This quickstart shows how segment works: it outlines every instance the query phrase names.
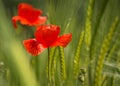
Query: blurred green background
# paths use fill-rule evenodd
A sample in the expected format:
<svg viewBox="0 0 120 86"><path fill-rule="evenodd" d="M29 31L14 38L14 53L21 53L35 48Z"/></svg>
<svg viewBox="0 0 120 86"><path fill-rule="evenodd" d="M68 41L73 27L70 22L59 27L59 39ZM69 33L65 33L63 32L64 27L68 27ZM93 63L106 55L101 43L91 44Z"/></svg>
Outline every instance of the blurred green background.
<svg viewBox="0 0 120 86"><path fill-rule="evenodd" d="M120 0L0 0L0 86L47 86L47 75L46 71L47 63L47 50L46 50L36 58L27 53L22 44L22 41L26 39L33 38L34 36L35 27L24 26L18 23L18 29L14 29L11 19L13 16L17 15L17 8L18 4L22 2L30 4L34 7L43 10L43 15L47 16L48 20L47 24L53 24L61 26L61 34L68 33L72 33L73 35L71 43L64 49L65 62L66 74L66 79L61 83L60 60L59 55L56 55L55 61L57 66L54 71L55 71L55 82L54 86L119 86L120 82L120 27L119 18L120 16ZM79 58L78 69L78 78L74 78L74 72L75 56L78 48L78 53L77 57ZM78 46L82 31L84 31L84 37L80 48L79 44ZM102 50L106 54L103 56L104 62L100 61L101 56L102 57L103 53L101 54ZM89 36L91 36L90 41L90 45L85 43L85 40L89 39ZM81 75L81 69L86 70L85 77L83 73ZM97 69L97 68L101 67L102 72L100 75ZM90 27L90 34L85 29ZM99 85L95 84L100 81L102 83ZM115 28L111 33L110 28ZM85 27L90 21L89 27ZM118 18L117 25L115 19ZM112 34L107 37L108 33ZM104 66L102 68L99 63ZM99 79L99 76L103 77ZM104 42L105 38L107 41ZM99 81L94 81L98 79ZM88 23L87 21L88 18Z"/></svg>

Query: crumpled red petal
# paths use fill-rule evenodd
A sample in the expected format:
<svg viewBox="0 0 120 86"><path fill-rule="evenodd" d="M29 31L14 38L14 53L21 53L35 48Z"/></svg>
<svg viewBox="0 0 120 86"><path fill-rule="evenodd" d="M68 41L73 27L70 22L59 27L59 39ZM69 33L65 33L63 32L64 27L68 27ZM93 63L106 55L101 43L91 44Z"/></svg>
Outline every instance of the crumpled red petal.
<svg viewBox="0 0 120 86"><path fill-rule="evenodd" d="M17 28L17 21L21 21L19 22L24 25L29 24L27 25L32 26L27 20L19 16L16 16L12 17L13 26L16 28Z"/></svg>
<svg viewBox="0 0 120 86"><path fill-rule="evenodd" d="M17 26L16 22L19 21L20 21L21 24L26 25L32 26L36 25L34 26L40 25L45 23L47 19L45 16L41 16L42 12L41 10L33 8L31 5L24 3L20 3L18 6L18 16L14 16L12 19L13 24L16 29L17 27Z"/></svg>
<svg viewBox="0 0 120 86"><path fill-rule="evenodd" d="M19 16L16 16L12 17L12 22L14 27L17 28L17 24L16 24L18 20L20 20Z"/></svg>
<svg viewBox="0 0 120 86"><path fill-rule="evenodd" d="M66 47L71 40L72 38L72 34L71 33L69 34L65 34L59 37L58 38L53 44L52 43L50 47L51 47L55 46L53 47L59 46Z"/></svg>
<svg viewBox="0 0 120 86"><path fill-rule="evenodd" d="M22 9L25 8L29 9L33 8L32 5L25 3L21 3L18 5L18 9Z"/></svg>
<svg viewBox="0 0 120 86"><path fill-rule="evenodd" d="M42 11L38 9L33 8L32 5L31 5L24 3L20 3L18 6L18 16L20 16L26 19L27 19L32 22L36 19L38 18L38 15L39 17L42 13Z"/></svg>
<svg viewBox="0 0 120 86"><path fill-rule="evenodd" d="M37 41L38 41L42 44L49 47L58 37L58 35L60 32L60 27L59 27L55 25L41 25L43 26L39 26L36 31L35 36Z"/></svg>
<svg viewBox="0 0 120 86"><path fill-rule="evenodd" d="M34 26L35 25L36 26L40 24L44 24L46 22L47 18L43 16L42 18L40 15L36 21L32 23L25 19L19 16L14 16L12 19L13 25L16 29L17 27L17 21L21 21L19 22L24 25Z"/></svg>
<svg viewBox="0 0 120 86"><path fill-rule="evenodd" d="M37 25L35 26L40 25L41 25L45 23L47 21L47 17L45 16L40 16L36 19L37 20L32 23L28 23L29 26Z"/></svg>
<svg viewBox="0 0 120 86"><path fill-rule="evenodd" d="M41 44L35 39L27 39L29 40L24 40L23 43L24 46L27 51L34 56L37 56L38 55L46 49L48 47L46 47Z"/></svg>

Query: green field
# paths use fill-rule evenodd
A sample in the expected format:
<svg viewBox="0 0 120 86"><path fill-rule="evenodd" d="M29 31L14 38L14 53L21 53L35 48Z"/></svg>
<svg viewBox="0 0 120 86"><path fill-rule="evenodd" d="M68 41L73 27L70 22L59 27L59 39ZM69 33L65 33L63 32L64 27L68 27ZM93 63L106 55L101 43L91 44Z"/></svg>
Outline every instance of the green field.
<svg viewBox="0 0 120 86"><path fill-rule="evenodd" d="M120 86L120 0L0 0L0 86ZM15 29L12 23L12 17L18 15L18 4L23 2L30 4L35 8L40 9L44 12L42 15L47 17L47 21L46 24L53 25L58 25L60 28L60 35L66 34L68 33L72 33L72 39L70 43L64 48L60 46L55 47L51 47L47 49L37 56L33 56L25 50L23 44L23 40L34 38L35 26L24 25L19 22L17 22L18 29Z"/></svg>

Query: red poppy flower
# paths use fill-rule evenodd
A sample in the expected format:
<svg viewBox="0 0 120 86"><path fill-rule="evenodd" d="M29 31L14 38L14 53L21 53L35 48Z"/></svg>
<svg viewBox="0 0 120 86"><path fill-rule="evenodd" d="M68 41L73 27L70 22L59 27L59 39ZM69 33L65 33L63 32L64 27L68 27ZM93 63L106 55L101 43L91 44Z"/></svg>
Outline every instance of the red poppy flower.
<svg viewBox="0 0 120 86"><path fill-rule="evenodd" d="M39 54L46 49L46 48L59 46L66 47L69 42L70 42L72 38L72 34L71 33L69 34L65 34L61 36L58 36L60 32L60 27L55 25L41 25L43 26L39 26L36 31L35 34L35 38L33 39L24 40L23 43L24 46L28 52L35 56Z"/></svg>
<svg viewBox="0 0 120 86"><path fill-rule="evenodd" d="M42 11L41 10L33 8L31 5L24 3L20 3L18 6L18 16L14 16L12 19L13 24L16 29L17 27L16 22L19 21L20 21L21 24L26 25L32 26L35 25L44 24L46 21L46 17L42 16L41 17Z"/></svg>

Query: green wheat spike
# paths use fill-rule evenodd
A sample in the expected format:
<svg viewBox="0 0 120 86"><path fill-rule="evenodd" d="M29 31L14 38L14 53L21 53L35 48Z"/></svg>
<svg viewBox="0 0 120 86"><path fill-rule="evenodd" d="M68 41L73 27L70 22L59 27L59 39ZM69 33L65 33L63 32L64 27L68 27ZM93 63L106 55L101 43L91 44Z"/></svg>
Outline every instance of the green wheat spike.
<svg viewBox="0 0 120 86"><path fill-rule="evenodd" d="M52 71L53 73L52 68L52 62L54 57L53 57L55 49L56 48L50 48L50 53L49 57L48 57L50 61L49 60L49 64L47 62L46 70L46 74L48 78L48 72L49 71L49 75L50 80L50 82L53 75ZM49 69L50 70L48 70L48 67L49 66Z"/></svg>
<svg viewBox="0 0 120 86"><path fill-rule="evenodd" d="M89 0L89 2L87 10L87 15L85 25L85 41L87 50L89 50L89 49L91 42L91 27L92 19L92 15L93 11L92 13L93 9L92 10L94 3L93 5L94 1L95 0Z"/></svg>
<svg viewBox="0 0 120 86"><path fill-rule="evenodd" d="M58 55L59 55L58 48L55 48L54 55L53 55L52 68L51 69L52 73L51 71L52 81L53 85L55 86L54 83L55 85L56 78L60 77L55 73L57 72L58 73L57 69L56 66L57 68L57 63L56 63Z"/></svg>
<svg viewBox="0 0 120 86"><path fill-rule="evenodd" d="M59 47L60 59L60 64L61 74L61 78L63 82L66 78L66 74L65 61L64 52L62 47Z"/></svg>
<svg viewBox="0 0 120 86"><path fill-rule="evenodd" d="M107 61L109 61L113 54L117 46L117 44L115 43L110 51L110 52L107 58Z"/></svg>
<svg viewBox="0 0 120 86"><path fill-rule="evenodd" d="M55 57L54 56L55 48L56 47L52 48L51 48L50 52L51 62L50 60L51 66L51 77L55 76L54 75L54 67L55 63L54 65L55 61L54 63L55 59L54 60Z"/></svg>
<svg viewBox="0 0 120 86"><path fill-rule="evenodd" d="M101 86L104 86L106 83L107 77L108 76L104 75L100 78L102 78L101 81L102 79Z"/></svg>
<svg viewBox="0 0 120 86"><path fill-rule="evenodd" d="M85 28L85 38L84 36L85 45L87 54L86 58L87 57L86 61L87 63L90 56L90 49L91 41L91 37L92 23L92 16L93 12L94 2L96 0L87 0L89 1L88 4L86 17ZM89 78L91 78L91 76L93 75L89 74ZM88 80L91 82L92 82L90 79ZM91 69L89 71L93 71ZM91 72L89 72L89 73L90 73Z"/></svg>
<svg viewBox="0 0 120 86"><path fill-rule="evenodd" d="M50 69L49 67L50 71L49 70L50 74L49 72L50 75L49 75L52 82L53 84L54 82L54 74L55 70L54 72L56 63L56 57L58 53L57 49L53 48L51 48L50 51L50 60L49 65ZM48 78L48 65L47 63L46 72ZM55 52L55 50L56 50L56 51Z"/></svg>
<svg viewBox="0 0 120 86"><path fill-rule="evenodd" d="M93 56L94 58L96 53L95 52L97 48L93 45L95 45L95 40L97 36L99 28L98 30L99 25L100 27L100 22L102 18L106 8L109 0L104 0L104 4L103 2L102 7L100 11L99 15L98 15L96 20L97 20L95 24L94 25L94 29L95 27L94 31L93 36L91 40L90 53L90 58L93 59Z"/></svg>
<svg viewBox="0 0 120 86"><path fill-rule="evenodd" d="M80 54L81 49L83 41L84 36L84 32L83 30L80 36L80 39L77 47L74 59L74 71L73 71L75 78L77 78L79 71L80 68L79 67Z"/></svg>
<svg viewBox="0 0 120 86"><path fill-rule="evenodd" d="M105 56L109 48L110 43L114 34L115 28L117 27L118 23L118 17L116 17L110 28L110 29L103 42L99 56L96 68L95 75L95 79L94 86L101 86L101 75L103 67Z"/></svg>
<svg viewBox="0 0 120 86"><path fill-rule="evenodd" d="M59 48L60 47L56 47L56 50L54 56L54 61L55 59L54 63L55 61L54 66L55 66L54 73L54 77L53 81L54 79L53 83L56 84L53 86L61 86L62 82L61 84L61 76L60 71L61 73L60 68L60 63L59 59L60 61L59 55L60 57Z"/></svg>
<svg viewBox="0 0 120 86"><path fill-rule="evenodd" d="M55 73L56 61L56 57L58 53L57 49L56 48L52 48L50 53L51 59L51 77L53 85L55 81Z"/></svg>
<svg viewBox="0 0 120 86"><path fill-rule="evenodd" d="M54 55L55 47L54 47L50 49L50 57L53 57Z"/></svg>

